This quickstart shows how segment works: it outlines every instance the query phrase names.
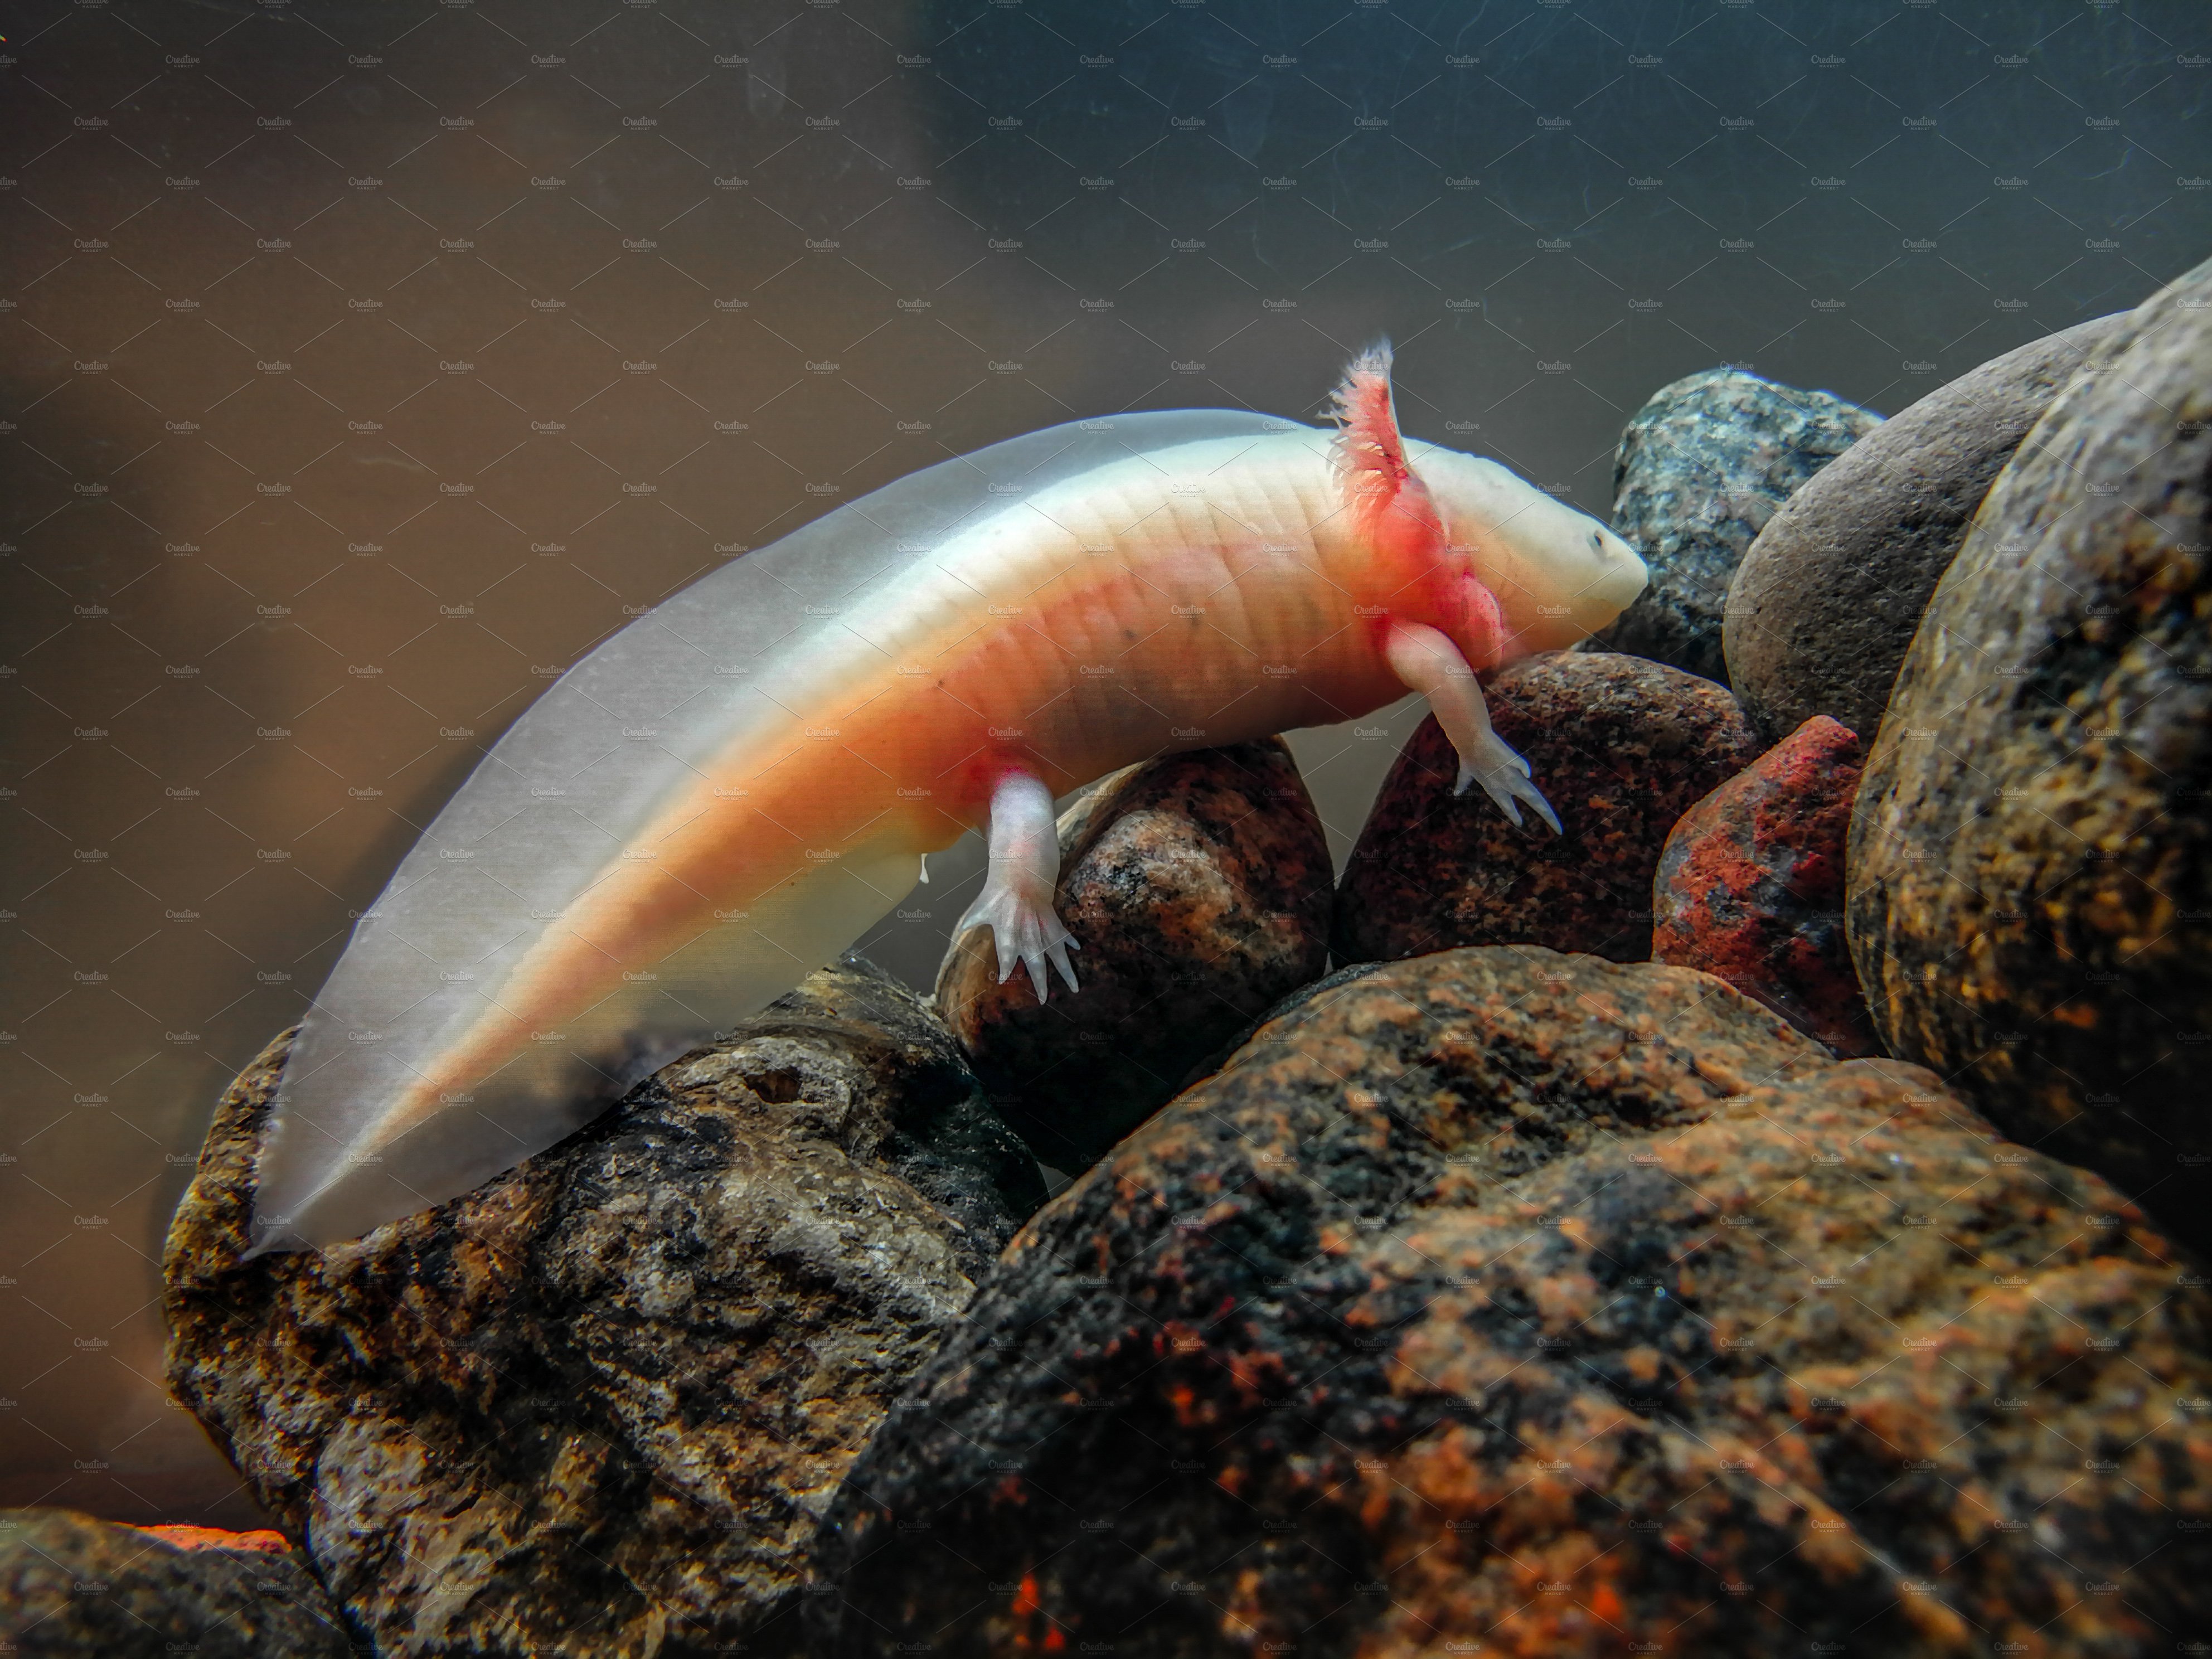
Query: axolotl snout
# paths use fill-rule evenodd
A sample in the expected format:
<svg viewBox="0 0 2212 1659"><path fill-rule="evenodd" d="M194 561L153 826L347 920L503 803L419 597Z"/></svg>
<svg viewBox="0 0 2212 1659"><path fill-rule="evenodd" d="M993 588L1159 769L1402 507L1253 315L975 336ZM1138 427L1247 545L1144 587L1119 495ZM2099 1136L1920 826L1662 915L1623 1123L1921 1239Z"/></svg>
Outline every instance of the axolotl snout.
<svg viewBox="0 0 2212 1659"><path fill-rule="evenodd" d="M492 750L365 915L294 1045L258 1175L256 1251L331 1244L468 1189L568 1134L648 1072L766 1005L851 942L926 878L925 855L987 824L990 874L963 924L991 927L1003 974L1023 963L1042 999L1053 966L1073 988L1072 940L1051 908L1058 863L1053 799L1134 759L1359 717L1413 690L1423 692L1460 756L1460 775L1519 823L1523 806L1559 828L1522 761L1491 731L1476 672L1577 641L1608 623L1644 588L1645 568L1626 542L1493 463L1400 436L1382 349L1356 360L1337 392L1335 431L1227 410L1126 416L1040 431L903 479L708 576L616 635L564 677Z"/></svg>

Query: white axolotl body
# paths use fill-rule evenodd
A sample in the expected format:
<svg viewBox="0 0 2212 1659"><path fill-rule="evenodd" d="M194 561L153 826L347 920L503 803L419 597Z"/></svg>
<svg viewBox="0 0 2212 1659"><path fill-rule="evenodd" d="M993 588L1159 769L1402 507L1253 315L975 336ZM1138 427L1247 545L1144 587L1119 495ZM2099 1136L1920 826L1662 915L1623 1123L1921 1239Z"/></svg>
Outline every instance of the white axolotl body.
<svg viewBox="0 0 2212 1659"><path fill-rule="evenodd" d="M886 915L922 875L924 856L988 822L992 872L963 924L993 927L1003 974L1021 961L1043 997L1049 957L1074 984L1052 899L1057 866L1052 798L1136 759L1358 717L1413 690L1425 692L1462 755L1462 789L1477 781L1519 823L1518 799L1552 818L1519 759L1490 732L1474 670L1577 641L1618 615L1644 586L1644 565L1624 542L1492 463L1398 437L1382 353L1369 353L1340 389L1337 433L1237 411L1176 411L1082 422L1019 438L901 480L704 579L615 636L564 677L492 750L368 911L310 1013L287 1066L256 1196L256 1251L331 1244L466 1190L568 1134L647 1073L771 1001Z"/></svg>

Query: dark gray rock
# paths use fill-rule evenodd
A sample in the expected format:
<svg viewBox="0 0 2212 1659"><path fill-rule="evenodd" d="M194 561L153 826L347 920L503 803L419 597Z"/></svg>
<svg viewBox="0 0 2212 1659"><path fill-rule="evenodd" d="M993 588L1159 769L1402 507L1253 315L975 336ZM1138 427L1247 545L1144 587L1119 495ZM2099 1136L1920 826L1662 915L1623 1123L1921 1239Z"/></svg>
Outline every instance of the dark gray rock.
<svg viewBox="0 0 2212 1659"><path fill-rule="evenodd" d="M1632 605L1589 643L1589 647L1634 653L1728 684L1722 632L1729 587L1741 558L1785 499L1880 422L1881 417L1825 392L1799 390L1734 368L1696 373L1662 388L1632 417L1623 433L1616 457L1612 528L1638 550L1650 569L1650 584Z"/></svg>
<svg viewBox="0 0 2212 1659"><path fill-rule="evenodd" d="M1083 989L1041 1005L1024 969L1002 981L988 929L971 929L952 942L936 983L937 1006L1003 1114L1046 1162L1071 1173L1084 1168L1170 1098L1192 1064L1247 1028L1268 1005L1326 969L1333 874L1323 830L1286 744L1273 739L1164 757L1111 775L1063 815L1060 830L1062 864L1054 906L1080 945L1073 959Z"/></svg>
<svg viewBox="0 0 2212 1659"><path fill-rule="evenodd" d="M1789 498L1745 554L1729 592L1723 636L1729 679L1762 736L1775 742L1817 714L1869 737L1877 731L1896 676L1929 598L1958 550L1990 483L2054 397L2124 319L2123 313L2033 341L1944 386L1885 422Z"/></svg>
<svg viewBox="0 0 2212 1659"><path fill-rule="evenodd" d="M725 1041L674 1062L586 1129L473 1192L339 1247L240 1262L259 1139L289 1037L276 1041L223 1099L167 1243L168 1379L379 1650L416 1655L646 1656L744 1644L757 1656L788 1652L789 1620L821 1508L896 1393L957 1321L979 1274L1043 1192L1033 1159L987 1106L956 1045L914 994L851 957L816 975Z"/></svg>
<svg viewBox="0 0 2212 1659"><path fill-rule="evenodd" d="M1651 1650L1730 1659L1834 1651L1929 1659L2001 1653L2151 1659L2212 1620L2212 1582L2194 1561L2212 1510L2212 1297L2202 1275L2100 1179L2007 1143L1932 1073L1893 1062L1838 1062L1781 1019L1702 972L1505 946L1449 951L1370 969L1305 995L1036 1216L849 1475L823 1531L823 1579L807 1601L815 1659L1111 1653L1117 1659L1294 1654L1304 1659L1497 1654L1589 1659Z"/></svg>
<svg viewBox="0 0 2212 1659"><path fill-rule="evenodd" d="M2010 1135L2106 1175L2186 1240L2212 1247L2212 1117L2204 1073L2212 1037L2212 263L2208 261L2141 306L2045 412L1999 477L1929 604L1905 661L1857 795L1848 851L1846 928L1856 969L1885 1047L1953 1078Z"/></svg>
<svg viewBox="0 0 2212 1659"><path fill-rule="evenodd" d="M0 1652L26 1659L173 1659L182 1653L204 1659L346 1659L354 1647L335 1609L298 1556L289 1550L225 1547L221 1541L186 1549L149 1532L59 1509L0 1510Z"/></svg>

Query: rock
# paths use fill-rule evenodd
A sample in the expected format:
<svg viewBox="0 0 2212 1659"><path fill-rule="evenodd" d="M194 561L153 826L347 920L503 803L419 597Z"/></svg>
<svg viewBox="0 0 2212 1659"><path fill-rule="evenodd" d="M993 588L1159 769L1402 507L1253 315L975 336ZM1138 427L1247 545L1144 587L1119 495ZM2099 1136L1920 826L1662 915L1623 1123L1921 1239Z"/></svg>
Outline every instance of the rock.
<svg viewBox="0 0 2212 1659"><path fill-rule="evenodd" d="M1845 1057L1879 1054L1845 940L1843 914L1845 842L1864 751L1857 736L1826 716L1817 716L1687 811L1668 836L1655 877L1653 961L1711 972Z"/></svg>
<svg viewBox="0 0 2212 1659"><path fill-rule="evenodd" d="M1559 837L1532 817L1516 830L1478 789L1455 798L1455 757L1433 717L1425 719L1388 775L1347 863L1336 903L1332 951L1339 963L1402 958L1460 945L1526 942L1631 962L1650 956L1652 877L1668 830L1687 807L1751 762L1759 748L1731 695L1712 682L1637 656L1568 652L1509 665L1485 687L1495 728L1524 758L1563 824Z"/></svg>
<svg viewBox="0 0 2212 1659"><path fill-rule="evenodd" d="M1593 648L1633 653L1727 684L1722 625L1730 583L1741 559L1785 499L1881 422L1880 416L1826 392L1785 386L1739 369L1704 370L1662 387L1632 416L1622 434L1616 457L1612 528L1638 550L1650 569L1650 583L1634 604L1591 642Z"/></svg>
<svg viewBox="0 0 2212 1659"><path fill-rule="evenodd" d="M2098 319L2029 343L1942 386L1885 422L1790 497L1749 547L1729 590L1723 640L1729 678L1761 735L1774 741L1818 713L1859 732L1875 733L1927 600L1960 547L1988 488L2037 419L2080 365L2118 330L2124 313Z"/></svg>
<svg viewBox="0 0 2212 1659"><path fill-rule="evenodd" d="M290 1548L185 1547L158 1535L167 1528L142 1528L106 1522L63 1509L0 1510L0 1652L28 1659L166 1659L180 1653L211 1659L347 1659L353 1644L326 1595Z"/></svg>
<svg viewBox="0 0 2212 1659"><path fill-rule="evenodd" d="M1926 611L1870 755L1850 832L1849 940L1877 1030L1890 1052L1951 1075L2008 1134L2102 1172L2191 1243L2212 1249L2212 1121L2203 1076L2212 1025L2212 262L2147 301L2051 407L1997 481Z"/></svg>
<svg viewBox="0 0 2212 1659"><path fill-rule="evenodd" d="M1492 947L1377 968L1261 1030L1226 1070L1171 1104L1034 1219L849 1475L823 1532L824 1593L807 1598L815 1656L1112 1651L1120 1659L1294 1650L1306 1659L1465 1652L1589 1656L1651 1650L1738 1659L1806 1650L1896 1655L2154 1655L2212 1616L2196 1534L2212 1524L2212 1293L2099 1178L2006 1143L1929 1073L1886 1061L1836 1061L1766 1011L1692 970Z"/></svg>
<svg viewBox="0 0 2212 1659"><path fill-rule="evenodd" d="M1081 1170L1172 1096L1191 1064L1245 1030L1274 1000L1325 971L1333 873L1323 830L1287 745L1278 738L1164 757L1113 775L1062 816L1057 911L1081 945L1074 958L1082 992L1039 1005L1025 970L1001 981L988 930L972 928L953 942L937 981L936 1006L1003 1113L1047 1164Z"/></svg>
<svg viewBox="0 0 2212 1659"><path fill-rule="evenodd" d="M912 994L848 957L715 1044L667 1066L592 1125L471 1194L325 1252L266 1256L241 1265L256 1151L289 1036L276 1041L224 1097L167 1243L168 1379L380 1652L636 1656L748 1644L755 1655L789 1652L787 1618L820 1509L895 1395L957 1320L978 1275L1043 1191L1033 1162L988 1109L951 1038Z"/></svg>

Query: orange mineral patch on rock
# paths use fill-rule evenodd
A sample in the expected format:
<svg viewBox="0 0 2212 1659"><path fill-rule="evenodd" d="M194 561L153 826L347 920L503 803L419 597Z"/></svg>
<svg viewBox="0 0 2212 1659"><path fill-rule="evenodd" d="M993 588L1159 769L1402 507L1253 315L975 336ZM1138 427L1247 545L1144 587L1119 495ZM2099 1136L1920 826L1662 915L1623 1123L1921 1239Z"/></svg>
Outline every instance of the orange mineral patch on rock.
<svg viewBox="0 0 2212 1659"><path fill-rule="evenodd" d="M283 1553L290 1552L295 1546L283 1533L271 1529L234 1531L185 1524L155 1524L134 1528L157 1537L172 1547L182 1550L214 1549Z"/></svg>

